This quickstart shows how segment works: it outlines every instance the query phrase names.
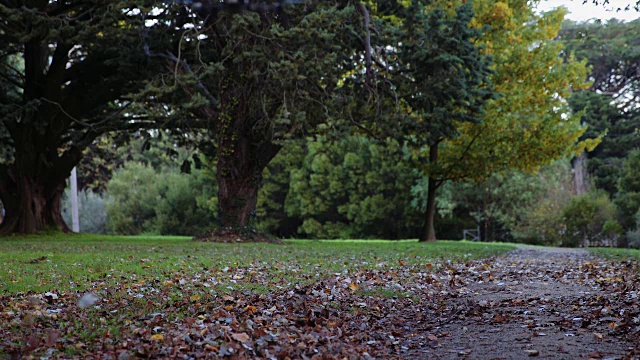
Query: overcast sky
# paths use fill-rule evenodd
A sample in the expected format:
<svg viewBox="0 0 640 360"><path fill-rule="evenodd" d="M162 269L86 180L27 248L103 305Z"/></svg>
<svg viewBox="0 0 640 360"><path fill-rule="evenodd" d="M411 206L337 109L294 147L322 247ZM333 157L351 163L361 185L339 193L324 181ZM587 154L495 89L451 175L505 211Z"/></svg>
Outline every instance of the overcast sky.
<svg viewBox="0 0 640 360"><path fill-rule="evenodd" d="M635 0L609 0L609 4L605 5L594 5L592 0L588 0L588 4L583 4L583 0L542 0L539 4L538 9L546 11L562 6L566 7L570 12L565 18L577 21L583 21L595 18L606 20L612 18L616 18L627 21L634 20L640 18L640 13L632 9L628 11L616 11L617 8L624 8L629 4L635 4Z"/></svg>

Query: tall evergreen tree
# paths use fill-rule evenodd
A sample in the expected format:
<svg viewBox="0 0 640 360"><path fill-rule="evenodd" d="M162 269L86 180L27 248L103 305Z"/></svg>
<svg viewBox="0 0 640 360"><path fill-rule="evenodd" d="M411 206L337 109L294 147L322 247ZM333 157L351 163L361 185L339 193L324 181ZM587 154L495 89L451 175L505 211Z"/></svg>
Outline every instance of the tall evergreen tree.
<svg viewBox="0 0 640 360"><path fill-rule="evenodd" d="M584 111L581 121L589 127L583 138L602 137L602 142L596 149L588 154L588 170L596 187L603 189L613 196L618 192L616 182L621 175L622 164L632 149L640 147L640 136L637 129L640 128L640 112L637 108L640 96L640 20L627 23L612 20L606 23L577 23L568 21L564 22L559 37L566 46L565 52L587 62L591 67L591 73L587 76L592 82L590 89L572 95L569 102L575 112Z"/></svg>
<svg viewBox="0 0 640 360"><path fill-rule="evenodd" d="M79 1L52 1L42 0L24 1L2 0L0 6L0 147L5 155L0 161L0 198L7 214L0 227L0 234L16 233L33 233L48 228L69 230L60 213L60 202L66 179L81 157L82 151L100 134L110 131L134 128L141 125L133 119L124 119L128 102L126 95L136 90L141 70L148 65L140 44L139 29L142 23L129 2Z"/></svg>
<svg viewBox="0 0 640 360"><path fill-rule="evenodd" d="M468 122L475 123L480 122L484 103L494 96L490 84L490 75L491 57L483 54L477 42L482 33L479 29L472 27L470 23L474 15L474 10L471 3L464 4L455 10L455 15L449 16L441 7L429 11L423 2L415 1L407 9L407 16L404 23L406 38L403 38L398 58L407 66L405 80L398 88L398 93L413 120L409 125L413 146L418 149L413 153L417 159L424 155L428 167L434 168L438 167L438 155L440 144L444 141L458 135L457 124ZM436 239L434 224L436 208L436 190L443 182L435 176L429 176L425 221L420 241L432 241Z"/></svg>
<svg viewBox="0 0 640 360"><path fill-rule="evenodd" d="M534 172L557 159L572 155L577 151L596 144L597 140L578 142L579 138L585 131L578 116L572 115L566 101L571 91L585 87L586 68L584 63L560 57L563 45L555 40L564 14L563 9L544 14L535 14L532 3L524 0L494 1L475 0L473 4L477 14L471 22L474 27L489 27L478 41L485 46L483 52L493 56L495 66L491 81L501 96L485 104L481 123L459 122L456 129L461 135L444 140L442 144L437 165L426 166L427 174L440 182L470 180L483 181L493 174L515 169Z"/></svg>
<svg viewBox="0 0 640 360"><path fill-rule="evenodd" d="M372 64L361 59L371 48L367 41L371 36L363 24L370 19L368 10L358 1L325 1L308 3L304 6L291 6L280 12L223 12L202 18L187 12L174 14L173 18L182 20L166 28L174 35L174 52L164 54L150 47L149 54L174 61L170 73L163 74L147 89L159 102L173 104L176 108L210 124L210 135L215 147L216 171L220 222L222 226L242 227L248 225L256 209L258 191L265 168L288 140L334 130L352 114L366 108L367 99L375 87L371 74Z"/></svg>

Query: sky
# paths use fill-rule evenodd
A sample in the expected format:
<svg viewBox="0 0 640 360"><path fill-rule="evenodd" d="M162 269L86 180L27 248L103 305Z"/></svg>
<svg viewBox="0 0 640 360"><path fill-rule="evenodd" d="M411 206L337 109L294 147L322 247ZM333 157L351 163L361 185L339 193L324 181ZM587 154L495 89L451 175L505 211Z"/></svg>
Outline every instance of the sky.
<svg viewBox="0 0 640 360"><path fill-rule="evenodd" d="M566 7L571 12L565 17L571 20L578 21L584 21L596 18L604 21L613 18L617 18L621 20L630 21L640 18L640 13L632 9L628 11L615 11L618 7L623 9L629 4L634 5L636 0L609 0L608 5L603 5L601 0L599 1L600 5L594 5L592 0L588 0L587 4L583 4L583 0L541 0L538 9L543 11L547 11L562 6Z"/></svg>

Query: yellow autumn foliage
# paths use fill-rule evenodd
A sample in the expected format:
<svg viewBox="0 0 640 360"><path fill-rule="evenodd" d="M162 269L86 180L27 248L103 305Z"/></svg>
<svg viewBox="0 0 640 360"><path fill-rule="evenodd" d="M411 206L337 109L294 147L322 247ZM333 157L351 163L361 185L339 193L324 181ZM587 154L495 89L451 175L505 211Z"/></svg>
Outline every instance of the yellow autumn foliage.
<svg viewBox="0 0 640 360"><path fill-rule="evenodd" d="M572 91L583 89L589 85L586 81L588 70L585 62L578 62L573 59L565 60L560 56L563 48L561 43L555 40L566 12L563 8L541 15L535 14L529 2L522 0L508 0L495 2L491 0L474 0L476 14L472 25L479 27L488 26L482 38L477 40L485 46L485 52L493 56L495 73L492 78L496 90L503 95L485 106L486 111L481 124L461 123L457 126L461 136L447 140L441 144L438 164L430 164L426 171L437 177L453 179L482 179L491 174L509 169L516 169L533 172L559 158L570 156L583 150L591 150L598 144L599 139L579 141L586 128L580 124L580 114L572 114L566 101ZM444 4L444 0L435 3Z"/></svg>

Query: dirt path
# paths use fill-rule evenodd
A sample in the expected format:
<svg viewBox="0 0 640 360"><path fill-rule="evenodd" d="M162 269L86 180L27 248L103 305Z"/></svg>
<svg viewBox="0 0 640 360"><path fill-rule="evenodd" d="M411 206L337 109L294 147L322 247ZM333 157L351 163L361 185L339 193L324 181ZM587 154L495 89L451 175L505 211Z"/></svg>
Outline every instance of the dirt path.
<svg viewBox="0 0 640 360"><path fill-rule="evenodd" d="M448 359L516 359L533 357L560 359L613 359L640 358L640 345L629 335L640 331L640 317L638 313L638 292L629 285L625 276L638 276L636 267L631 274L626 272L632 265L623 263L616 265L595 258L583 249L554 249L523 246L490 264L477 263L456 265L450 271L455 292L450 294L443 325L433 328L422 349L412 349L404 355L408 358Z"/></svg>

